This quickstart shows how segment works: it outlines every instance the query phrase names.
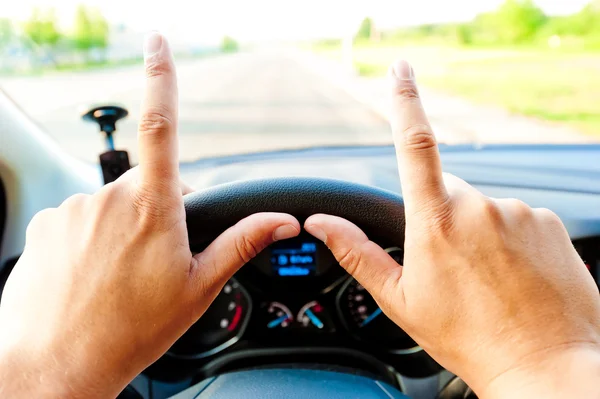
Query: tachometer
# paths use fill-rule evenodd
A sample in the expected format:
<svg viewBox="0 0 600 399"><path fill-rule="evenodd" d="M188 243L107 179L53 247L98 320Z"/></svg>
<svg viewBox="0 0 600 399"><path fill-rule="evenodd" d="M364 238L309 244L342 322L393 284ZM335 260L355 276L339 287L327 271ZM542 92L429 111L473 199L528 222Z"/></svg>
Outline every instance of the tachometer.
<svg viewBox="0 0 600 399"><path fill-rule="evenodd" d="M420 350L416 343L400 328L383 313L373 298L365 288L351 277L343 286L338 295L338 310L347 328L358 338L393 351L409 353ZM396 247L385 250L400 264L403 259L402 249Z"/></svg>
<svg viewBox="0 0 600 399"><path fill-rule="evenodd" d="M251 308L249 296L243 287L235 280L231 278L225 285L217 297L205 313L171 348L168 353L181 357L200 358L210 355L226 348L237 342L247 323Z"/></svg>
<svg viewBox="0 0 600 399"><path fill-rule="evenodd" d="M325 331L330 331L333 325L324 307L317 301L311 301L303 306L299 311L297 317L297 321L302 328L315 329Z"/></svg>
<svg viewBox="0 0 600 399"><path fill-rule="evenodd" d="M269 322L267 324L267 328L271 329L279 327L284 328L288 327L294 320L293 316L290 310L284 305L278 302L271 302L267 310L270 318Z"/></svg>

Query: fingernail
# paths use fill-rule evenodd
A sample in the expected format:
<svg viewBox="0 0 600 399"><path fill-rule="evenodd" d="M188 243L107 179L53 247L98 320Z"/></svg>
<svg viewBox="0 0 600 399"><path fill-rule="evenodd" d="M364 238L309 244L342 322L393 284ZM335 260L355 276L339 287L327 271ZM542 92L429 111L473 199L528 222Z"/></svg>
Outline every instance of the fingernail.
<svg viewBox="0 0 600 399"><path fill-rule="evenodd" d="M273 233L273 240L276 241L282 240L294 237L298 235L299 234L299 230L294 226L290 224L286 224L288 225L283 225L278 227Z"/></svg>
<svg viewBox="0 0 600 399"><path fill-rule="evenodd" d="M145 35L143 50L145 60L153 56L159 52L162 46L162 37L157 31L152 31Z"/></svg>
<svg viewBox="0 0 600 399"><path fill-rule="evenodd" d="M326 243L327 237L326 233L319 227L315 225L306 225L305 227L306 231L324 243Z"/></svg>
<svg viewBox="0 0 600 399"><path fill-rule="evenodd" d="M394 62L392 66L392 71L394 75L397 79L404 80L414 80L414 72L411 66L407 61L403 60L399 60Z"/></svg>

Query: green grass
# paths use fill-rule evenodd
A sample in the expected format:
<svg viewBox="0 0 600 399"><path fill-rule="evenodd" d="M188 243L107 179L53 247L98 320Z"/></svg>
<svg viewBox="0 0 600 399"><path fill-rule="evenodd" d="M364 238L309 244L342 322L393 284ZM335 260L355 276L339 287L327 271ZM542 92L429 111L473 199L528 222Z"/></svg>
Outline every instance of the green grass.
<svg viewBox="0 0 600 399"><path fill-rule="evenodd" d="M138 64L141 65L143 61L143 57L137 57L133 58L114 61L100 61L80 63L69 63L54 65L50 65L35 68L24 71L18 71L6 70L0 71L0 76L38 76L47 74L69 72L77 72L91 70L112 68Z"/></svg>
<svg viewBox="0 0 600 399"><path fill-rule="evenodd" d="M412 62L418 83L443 91L465 97L477 103L498 105L515 113L538 118L546 121L561 123L578 129L585 133L600 136L600 53L573 51L554 51L542 49L474 49L444 46L413 46L396 47L371 45L354 49L354 65L359 74L370 77L383 76L391 62L398 58L404 58ZM341 50L329 48L320 52L333 58L341 58Z"/></svg>
<svg viewBox="0 0 600 399"><path fill-rule="evenodd" d="M52 70L63 72L78 71L94 69L101 69L124 66L139 64L141 65L143 61L143 57L133 57L135 58L126 59L115 61L109 61L111 60L96 62L92 62L81 64L65 64L59 65Z"/></svg>
<svg viewBox="0 0 600 399"><path fill-rule="evenodd" d="M96 61L92 61L80 63L66 63L55 65L49 65L35 68L23 71L4 70L0 70L0 76L39 76L48 74L61 73L78 72L91 70L108 69L133 65L143 65L143 57L139 56L126 59L116 60ZM213 56L220 53L216 51L209 51L204 53L192 54L175 54L176 60L191 59Z"/></svg>
<svg viewBox="0 0 600 399"><path fill-rule="evenodd" d="M354 67L360 76L371 77L383 76L386 72L388 68L388 65L380 64L376 64L354 61Z"/></svg>

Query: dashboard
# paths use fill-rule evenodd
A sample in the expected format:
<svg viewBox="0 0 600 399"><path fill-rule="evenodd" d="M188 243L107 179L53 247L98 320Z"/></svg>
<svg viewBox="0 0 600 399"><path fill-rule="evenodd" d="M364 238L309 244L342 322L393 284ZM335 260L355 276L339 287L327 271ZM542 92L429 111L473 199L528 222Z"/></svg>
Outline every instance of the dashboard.
<svg viewBox="0 0 600 399"><path fill-rule="evenodd" d="M147 371L149 375L164 378L176 365L179 379L186 374L195 379L207 378L223 370L243 368L250 358L254 367L285 363L313 363L336 369L340 367L357 370L370 375L385 375L390 383L396 384L394 373L387 369L390 365L408 375L422 376L441 370L406 333L385 316L371 295L339 266L327 246L303 231L298 237L277 242L266 249L241 269L226 284L202 318L179 339L158 362ZM403 252L398 243L380 242L393 259L402 264ZM229 358L222 368L214 365Z"/></svg>
<svg viewBox="0 0 600 399"><path fill-rule="evenodd" d="M298 343L321 346L338 345L367 349L383 355L397 355L414 353L421 350L412 339L386 317L369 293L340 267L326 247L304 232L300 237L279 242L264 251L227 283L213 304L199 322L172 347L168 355L176 358L193 359L202 359L239 344L241 340L263 347L290 346ZM402 248L390 246L386 251L401 264L403 256Z"/></svg>
<svg viewBox="0 0 600 399"><path fill-rule="evenodd" d="M304 231L299 237L274 244L241 269L224 287L203 317L170 348L168 352L131 383L135 393L122 398L162 398L175 394L197 382L227 372L280 365L295 367L317 367L372 376L401 390L416 399L434 398L453 376L435 362L406 334L383 314L371 296L339 266L327 248ZM547 207L557 213L566 225L574 245L597 283L600 279L600 146L463 146L449 147L441 145L440 149L444 169L464 179L488 196L519 198L534 207ZM342 179L401 193L393 147L378 147L310 149L214 158L181 165L182 178L197 190L228 182L262 177L307 176ZM4 231L0 256L0 292L23 247L25 229L34 213L46 207L58 205L65 198L77 192L94 192L100 185L100 174L96 166L83 164L40 150L36 140L25 146L33 157L23 164L11 155L26 152L16 148L4 154L0 148L0 177L5 189L4 213L0 208L0 232ZM399 263L403 260L402 244L371 237ZM27 135L16 135L17 140Z"/></svg>
<svg viewBox="0 0 600 399"><path fill-rule="evenodd" d="M272 355L261 358L260 353L275 353L277 349L313 349L322 355L330 348L345 349L350 353L367 353L403 375L422 378L441 370L406 333L385 316L370 294L340 267L326 247L306 233L302 233L298 238L279 242L268 248L238 272L224 287L204 316L151 368L150 373L164 376L174 364L185 365L196 379L209 377L216 370L209 368L203 371L204 366L214 363L214 359L237 353L252 354L254 365L280 363L283 359ZM600 238L574 240L574 245L594 278L598 282L600 267ZM376 365L362 359L349 360L349 354L344 361L367 373L378 373ZM401 248L390 243L380 243L398 263L402 264L403 252ZM329 359L315 356L319 363L333 365L341 359L334 355ZM285 362L294 362L293 354Z"/></svg>

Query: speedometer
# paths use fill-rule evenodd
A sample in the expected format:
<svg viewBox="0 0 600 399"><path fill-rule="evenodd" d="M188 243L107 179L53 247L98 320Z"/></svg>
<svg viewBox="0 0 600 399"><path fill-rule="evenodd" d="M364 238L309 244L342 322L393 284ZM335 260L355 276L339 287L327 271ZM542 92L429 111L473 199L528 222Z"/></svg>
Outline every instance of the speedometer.
<svg viewBox="0 0 600 399"><path fill-rule="evenodd" d="M373 298L362 285L352 278L344 285L338 297L338 308L348 330L360 339L395 351L415 351L419 350L417 344L399 327L388 318L379 307Z"/></svg>
<svg viewBox="0 0 600 399"><path fill-rule="evenodd" d="M171 348L168 353L177 357L192 358L199 358L209 356L234 344L242 334L249 317L251 304L247 292L235 279L231 279L225 285L217 297L204 314Z"/></svg>
<svg viewBox="0 0 600 399"><path fill-rule="evenodd" d="M338 310L348 330L361 340L396 352L409 353L419 351L420 347L399 327L384 314L376 302L366 289L354 279L350 278L343 286L338 294L337 301ZM402 263L402 252L400 248L394 247L386 250L398 263Z"/></svg>

